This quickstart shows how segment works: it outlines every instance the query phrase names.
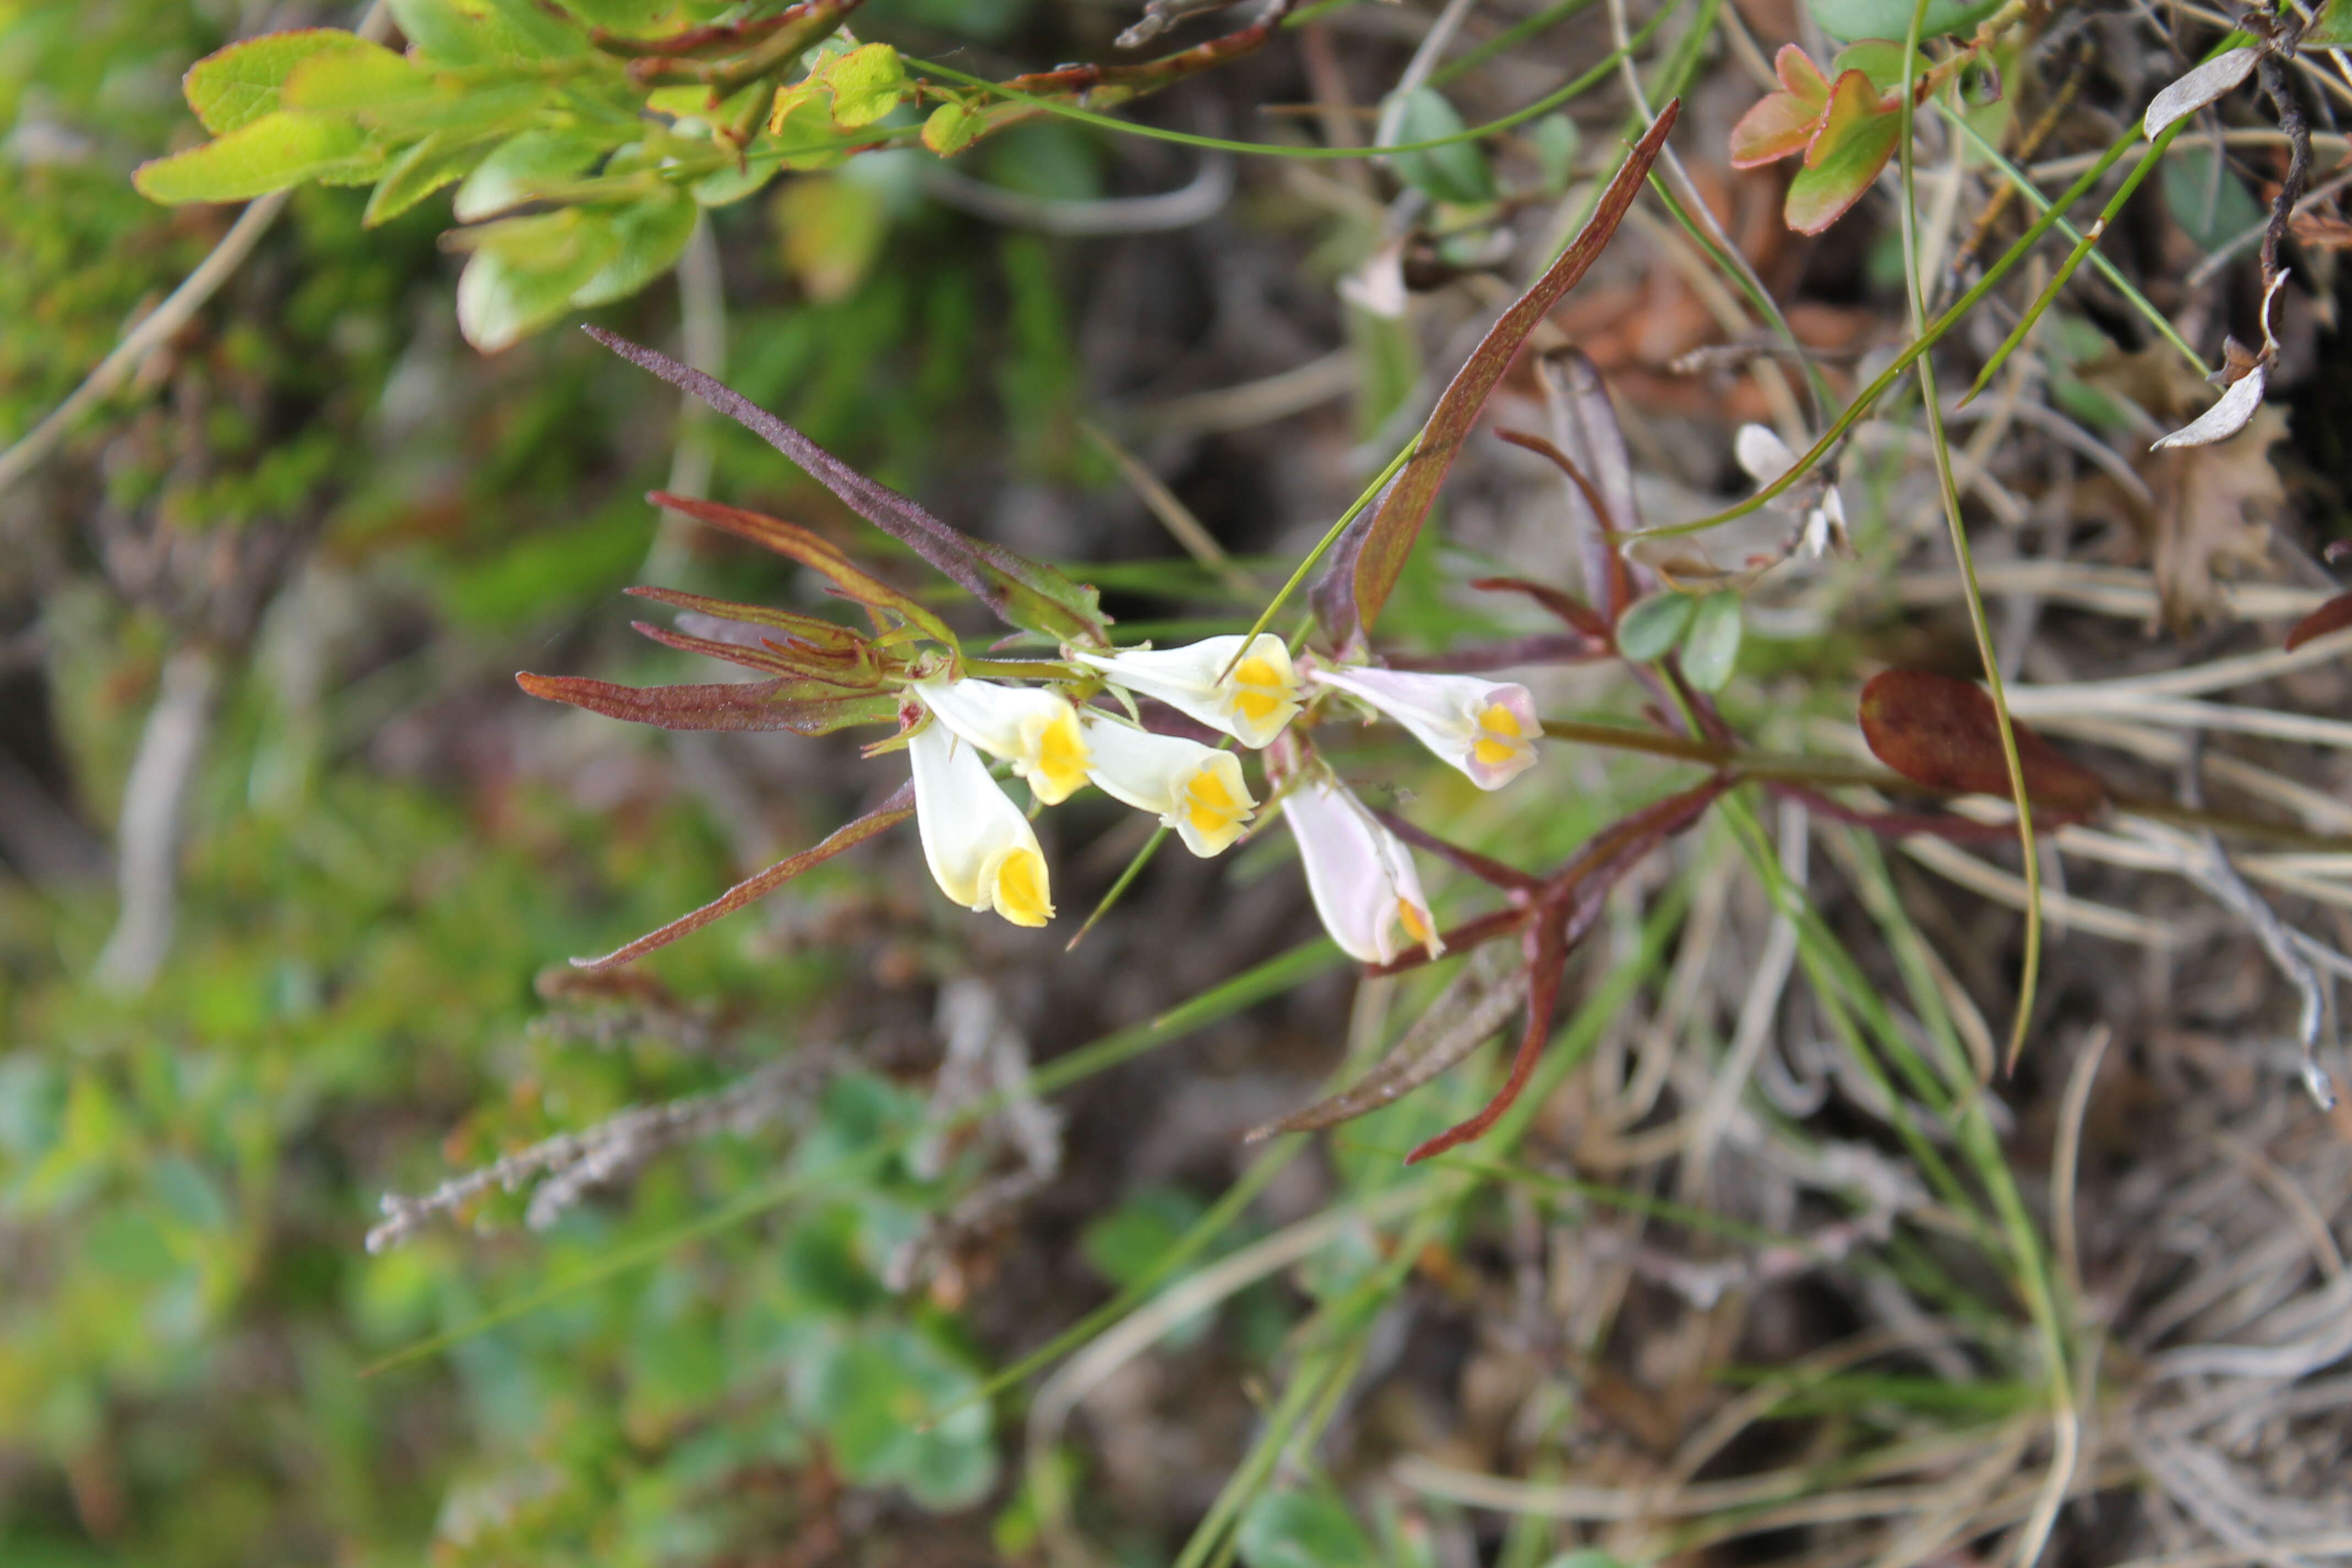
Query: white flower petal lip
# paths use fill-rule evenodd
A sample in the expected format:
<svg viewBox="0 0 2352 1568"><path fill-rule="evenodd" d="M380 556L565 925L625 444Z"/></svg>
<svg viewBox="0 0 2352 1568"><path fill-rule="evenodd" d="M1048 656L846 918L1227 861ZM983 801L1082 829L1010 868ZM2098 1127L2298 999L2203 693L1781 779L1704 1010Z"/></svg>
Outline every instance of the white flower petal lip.
<svg viewBox="0 0 2352 1568"><path fill-rule="evenodd" d="M1084 728L1090 752L1089 777L1104 792L1136 808L1155 814L1164 826L1175 828L1189 850L1197 857L1212 858L1231 846L1245 831L1255 806L1236 755L1190 740L1144 731L1102 714L1085 713Z"/></svg>
<svg viewBox="0 0 2352 1568"><path fill-rule="evenodd" d="M1103 672L1113 684L1163 702L1202 723L1230 734L1253 750L1264 748L1284 731L1299 708L1300 682L1283 638L1263 632L1248 641L1239 635L1215 637L1178 648L1129 650L1107 656L1076 653L1074 658ZM1231 664L1231 675L1220 679Z"/></svg>
<svg viewBox="0 0 2352 1568"><path fill-rule="evenodd" d="M1832 483L1822 484L1816 502L1805 510L1796 546L1810 558L1817 559L1829 552L1850 555L1845 515L1838 485ZM1741 426L1735 436L1735 458L1743 470L1761 488L1780 479L1797 462L1797 456L1769 426L1752 423Z"/></svg>
<svg viewBox="0 0 2352 1568"><path fill-rule="evenodd" d="M1770 484L1795 464L1796 455L1771 427L1757 423L1742 425L1735 436L1735 457L1742 469L1759 485Z"/></svg>
<svg viewBox="0 0 2352 1568"><path fill-rule="evenodd" d="M1297 838L1313 901L1327 931L1345 953L1365 963L1389 963L1403 951L1399 931L1434 957L1444 952L1407 847L1372 817L1360 800L1334 778L1323 775L1302 778L1281 801L1282 812Z"/></svg>
<svg viewBox="0 0 2352 1568"><path fill-rule="evenodd" d="M913 770L919 831L929 868L942 891L954 902L979 912L992 910L1014 924L1040 928L1052 918L1047 869L1031 824L990 774L978 751L937 722L914 733L907 745Z"/></svg>
<svg viewBox="0 0 2352 1568"><path fill-rule="evenodd" d="M1495 683L1475 677L1385 670L1367 668L1329 668L1318 666L1310 674L1313 680L1349 692L1403 726L1435 754L1470 777L1482 790L1499 789L1538 761L1533 742L1543 734L1528 689L1517 683Z"/></svg>
<svg viewBox="0 0 2352 1568"><path fill-rule="evenodd" d="M1087 782L1087 748L1075 707L1057 692L1039 688L1012 687L980 679L935 679L915 683L912 689L946 729L988 754L1009 760L1043 805L1057 805Z"/></svg>

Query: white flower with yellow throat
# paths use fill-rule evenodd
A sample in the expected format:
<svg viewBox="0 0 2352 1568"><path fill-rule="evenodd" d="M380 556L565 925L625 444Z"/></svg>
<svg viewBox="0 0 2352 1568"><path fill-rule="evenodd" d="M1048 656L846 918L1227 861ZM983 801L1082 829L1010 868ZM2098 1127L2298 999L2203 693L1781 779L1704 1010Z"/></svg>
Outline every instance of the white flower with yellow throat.
<svg viewBox="0 0 2352 1568"><path fill-rule="evenodd" d="M1208 858L1222 852L1245 833L1255 806L1236 755L1191 740L1143 731L1104 713L1089 710L1081 717L1090 754L1089 777L1102 791L1134 807L1157 815L1163 825L1175 829L1192 854Z"/></svg>
<svg viewBox="0 0 2352 1568"><path fill-rule="evenodd" d="M943 892L957 904L982 913L992 910L1017 926L1042 927L1054 916L1047 868L1031 823L989 772L977 749L939 722L931 722L911 734L906 746L912 764L918 828L929 869Z"/></svg>
<svg viewBox="0 0 2352 1568"><path fill-rule="evenodd" d="M1101 672L1111 684L1161 702L1256 751L1278 737L1300 708L1301 683L1284 639L1267 632L1249 639L1238 635L1212 637L1177 648L1129 650L1105 656L1075 651L1076 659Z"/></svg>

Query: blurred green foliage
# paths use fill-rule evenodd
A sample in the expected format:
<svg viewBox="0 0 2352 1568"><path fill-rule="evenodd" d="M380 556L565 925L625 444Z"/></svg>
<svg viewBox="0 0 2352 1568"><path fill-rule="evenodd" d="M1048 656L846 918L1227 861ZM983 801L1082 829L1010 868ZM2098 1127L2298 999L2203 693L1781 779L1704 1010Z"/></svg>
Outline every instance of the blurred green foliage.
<svg viewBox="0 0 2352 1568"><path fill-rule="evenodd" d="M805 1205L662 1250L662 1240L775 1177L910 1135L920 1102L879 1076L837 1078L811 1127L709 1139L525 1240L520 1198L494 1193L473 1209L485 1237L446 1227L376 1258L359 1249L374 1203L631 1106L709 1090L805 1044L782 1026L732 1035L722 1059L641 1030L605 1042L548 1029L532 975L699 903L733 868L707 816L679 805L613 816L498 770L386 767L371 749L385 721L443 701L515 700L506 676L592 619L612 628L657 524L640 495L667 470L672 395L570 334L483 362L447 331L455 265L435 243L446 191L390 219L363 189L309 188L150 379L84 425L25 500L62 518L69 578L42 585L55 711L86 816L112 814L166 652L190 634L244 647L185 809L188 841L173 954L143 997L119 999L88 980L115 911L110 885L0 882L0 1557L15 1565L290 1561L621 1563L710 1562L791 1532L826 1506L800 1489L811 1459L920 1510L967 1510L995 1484L997 1425L958 1320L881 1286L884 1264L973 1180L969 1158L925 1178L889 1159ZM909 488L960 461L1069 475L1076 374L1051 248L1024 240L974 249L874 159L875 174L792 176L724 215L728 254L767 261L730 282L732 379L847 457ZM177 79L240 19L171 0L81 5L0 4L0 442L22 434L220 238L232 213L151 203L127 176L191 130ZM78 522L99 505L173 538L288 530L316 550L296 611L222 633L194 600L113 579ZM687 946L660 966L682 994L762 1020L803 1017L845 975L826 955L777 957L745 927ZM371 1363L642 1247L659 1261L582 1286L426 1361L363 1378ZM784 459L733 428L714 432L719 493L810 493ZM359 592L415 632L394 646L339 642L338 595ZM695 569L789 597L772 565L730 553ZM816 213L835 235L792 264L793 217ZM1002 30L1018 5L959 24Z"/></svg>

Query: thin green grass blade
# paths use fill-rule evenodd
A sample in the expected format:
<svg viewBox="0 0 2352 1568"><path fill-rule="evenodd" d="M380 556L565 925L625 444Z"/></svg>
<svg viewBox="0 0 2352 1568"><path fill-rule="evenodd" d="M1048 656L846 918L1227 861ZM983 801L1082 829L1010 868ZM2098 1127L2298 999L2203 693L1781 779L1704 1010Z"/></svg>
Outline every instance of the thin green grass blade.
<svg viewBox="0 0 2352 1568"><path fill-rule="evenodd" d="M1940 405L1931 355L1922 355L1917 364L1920 391L1950 543L1965 587L1963 595L1993 707L2018 823L2017 828L2027 895L2021 973L2008 1054L2012 1071L2030 1028L2038 984L2043 932L2041 914L2039 855L2015 729L2006 702L2005 685L1974 568ZM1924 331L1927 321L1926 284L1919 275L1915 143L1917 52L1928 0L1916 0L1906 48L1906 74L1899 106L1898 166L1906 299L1915 332ZM2140 174L2137 169L2116 195L2109 210L2119 207ZM2031 329L2032 311L2011 339L2019 342ZM2075 247L2073 262L2089 251L2088 237ZM1989 365L1978 386L1985 385L1993 367ZM2090 232L2103 232L2105 216ZM2150 158L2167 144L2160 139Z"/></svg>
<svg viewBox="0 0 2352 1568"><path fill-rule="evenodd" d="M1680 523L1652 526L1636 531L1635 537L1674 537L1700 532L1762 510L1804 479L1909 369L1987 296L2053 226L2058 216L2092 190L2138 141L2136 131L2119 139L1987 269L1986 274L1857 395L1815 442L1784 474L1743 500L1719 511Z"/></svg>
<svg viewBox="0 0 2352 1568"><path fill-rule="evenodd" d="M2147 150L2086 232L2080 237L2052 278L1986 363L1961 402L1963 405L1981 393L2033 329L2104 235L2106 228L2147 176L2154 171L2172 142L2191 120L2185 119L2166 129Z"/></svg>
<svg viewBox="0 0 2352 1568"><path fill-rule="evenodd" d="M2105 256L2094 248L2089 254L2089 262L2177 352L2201 380L2211 374L2194 349L2181 337L2168 317L2140 292ZM1936 106L1942 118L1993 165L2037 212L2048 211L2051 203L2024 174L1969 122L1967 115L1942 111L1941 106ZM2054 226L2069 242L2083 243L2084 234L2062 217Z"/></svg>
<svg viewBox="0 0 2352 1568"><path fill-rule="evenodd" d="M1152 858L1170 831L1164 823L1155 828L1078 930L1066 944L1065 952L1074 950L1125 892Z"/></svg>

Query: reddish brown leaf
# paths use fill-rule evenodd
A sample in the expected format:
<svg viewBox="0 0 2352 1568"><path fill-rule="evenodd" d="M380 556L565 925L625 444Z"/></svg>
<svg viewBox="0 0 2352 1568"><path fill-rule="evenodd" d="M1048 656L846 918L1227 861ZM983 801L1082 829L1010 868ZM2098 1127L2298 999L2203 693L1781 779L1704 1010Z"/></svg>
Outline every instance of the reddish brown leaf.
<svg viewBox="0 0 2352 1568"><path fill-rule="evenodd" d="M682 685L639 689L577 677L551 677L519 671L517 682L531 695L576 706L607 716L675 731L786 731L814 736L855 725L894 721L898 713L897 699L889 695L845 695L829 683L782 679L763 681Z"/></svg>
<svg viewBox="0 0 2352 1568"><path fill-rule="evenodd" d="M1641 526L1631 459L1610 392L1597 364L1580 348L1570 344L1538 355L1534 367L1551 431L1553 448L1547 454L1571 479L1568 519L1588 592L1604 618L1612 624L1644 585L1635 581L1616 536L1636 531Z"/></svg>
<svg viewBox="0 0 2352 1568"><path fill-rule="evenodd" d="M633 585L623 592L719 620L735 622L784 632L793 641L833 652L852 652L870 646L868 639L851 628L812 616L769 606L733 602L659 587Z"/></svg>
<svg viewBox="0 0 2352 1568"><path fill-rule="evenodd" d="M1780 50L1774 66L1783 89L1769 94L1751 108L1734 127L1729 136L1729 159L1733 168L1745 169L1764 165L1806 148L1819 130L1829 100L1829 83L1822 72L1800 47L1789 43Z"/></svg>
<svg viewBox="0 0 2352 1568"><path fill-rule="evenodd" d="M1524 1091L1549 1038L1570 938L1564 932L1559 920L1544 921L1534 931L1529 962L1525 1026L1506 1082L1476 1115L1416 1147L1406 1155L1404 1164L1412 1165L1485 1134Z"/></svg>
<svg viewBox="0 0 2352 1568"><path fill-rule="evenodd" d="M1523 969L1491 984L1481 964L1464 968L1441 995L1372 1070L1346 1089L1248 1131L1243 1141L1256 1142L1278 1133L1322 1130L1368 1114L1424 1084L1471 1055L1507 1020L1528 991L1527 972Z"/></svg>
<svg viewBox="0 0 2352 1568"><path fill-rule="evenodd" d="M1526 339L1562 296L1580 279L1610 240L1644 181L1679 113L1679 99L1666 104L1604 192L1591 221L1546 273L1506 311L1448 385L1425 426L1418 450L1386 492L1361 542L1354 569L1354 620L1368 632L1400 578L1430 507L1490 395Z"/></svg>
<svg viewBox="0 0 2352 1568"><path fill-rule="evenodd" d="M1543 886L1541 879L1470 848L1447 841L1393 813L1374 806L1372 816L1405 841L1444 859L1469 874L1494 886L1532 894Z"/></svg>
<svg viewBox="0 0 2352 1568"><path fill-rule="evenodd" d="M1894 152L1902 129L1895 100L1885 97L1859 69L1848 69L1835 81L1820 127L1806 149L1803 165L1791 183L1784 201L1784 219L1793 231L1819 235L1852 207L1872 185Z"/></svg>
<svg viewBox="0 0 2352 1568"><path fill-rule="evenodd" d="M1606 645L1610 635L1608 624L1597 611L1578 597L1549 585L1520 578L1493 577L1473 580L1468 586L1475 590L1492 592L1512 592L1525 595L1586 637Z"/></svg>
<svg viewBox="0 0 2352 1568"><path fill-rule="evenodd" d="M1999 718L1990 698L1972 682L1921 671L1897 669L1882 672L1864 686L1860 703L1860 723L1871 752L1890 768L1913 782L1938 790L2009 796L2011 787L1999 732ZM2097 774L2062 754L2021 723L2013 726L2027 793L2034 803L2074 814L2095 810L2106 798L2106 786Z"/></svg>
<svg viewBox="0 0 2352 1568"><path fill-rule="evenodd" d="M911 817L915 812L912 782L899 786L877 809L845 825L814 847L779 862L730 889L719 899L600 958L572 960L578 968L594 971L619 965L671 942L759 899L814 867Z"/></svg>
<svg viewBox="0 0 2352 1568"><path fill-rule="evenodd" d="M867 573L831 542L803 527L773 517L696 498L657 490L647 497L652 503L734 533L807 566L831 580L834 593L875 611L888 611L932 639L955 647L955 637L935 615L908 595ZM877 630L891 629L877 616Z"/></svg>
<svg viewBox="0 0 2352 1568"><path fill-rule="evenodd" d="M2291 651L2312 640L2352 626L2352 592L2332 598L2296 624L2286 636L2285 647Z"/></svg>
<svg viewBox="0 0 2352 1568"><path fill-rule="evenodd" d="M652 640L680 651L698 654L782 677L821 682L840 695L877 691L881 684L879 671L870 660L860 660L854 652L845 658L813 651L801 645L769 640L757 644L721 641L695 636L645 622L635 622L632 628Z"/></svg>
<svg viewBox="0 0 2352 1568"><path fill-rule="evenodd" d="M1523 928L1530 918L1532 908L1524 906L1491 910L1440 932L1443 955L1450 959ZM1366 964L1364 973L1374 978L1405 973L1433 962L1425 948L1416 945L1407 949L1388 964Z"/></svg>
<svg viewBox="0 0 2352 1568"><path fill-rule="evenodd" d="M2017 835L2013 822L1982 822L1949 814L1869 811L1848 806L1815 791L1789 784L1767 784L1766 787L1775 795L1801 802L1812 814L1864 829L1881 837L1898 838L1925 835L1957 843L2015 842ZM2045 819L2037 812L2037 824Z"/></svg>

